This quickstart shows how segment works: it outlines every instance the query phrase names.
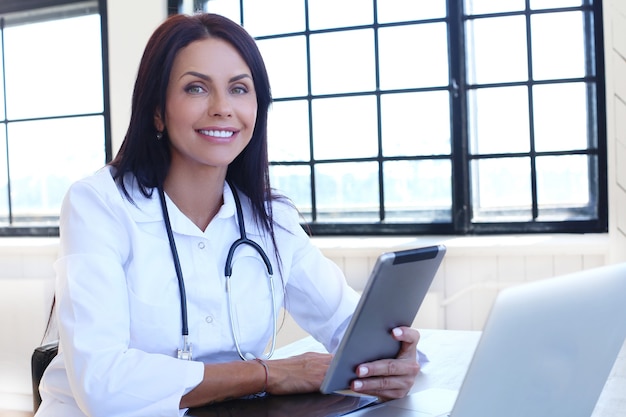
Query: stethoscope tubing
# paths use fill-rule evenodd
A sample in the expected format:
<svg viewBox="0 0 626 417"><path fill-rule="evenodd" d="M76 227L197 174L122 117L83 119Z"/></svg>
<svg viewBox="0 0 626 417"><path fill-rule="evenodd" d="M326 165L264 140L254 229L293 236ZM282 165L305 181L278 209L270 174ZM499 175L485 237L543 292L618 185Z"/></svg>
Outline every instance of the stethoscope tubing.
<svg viewBox="0 0 626 417"><path fill-rule="evenodd" d="M271 296L273 333L269 352L263 356L267 360L274 354L277 332L277 315L275 301L275 290L272 265L267 255L260 245L247 237L241 204L237 191L232 184L228 182L235 200L237 220L241 237L233 243L229 249L224 269L230 325L237 352L242 360L248 360L255 359L254 355L242 352L240 345L239 338L234 325L234 304L232 300L231 281L234 254L237 248L242 245L251 246L261 257L267 269ZM185 285L179 258L168 212L163 188L159 185L158 189L164 221L177 277L180 296L183 348L178 351L178 358L192 360L191 346L188 342L188 320Z"/></svg>
<svg viewBox="0 0 626 417"><path fill-rule="evenodd" d="M229 249L225 264L226 289L228 301L229 315L233 337L238 354L244 360L255 359L251 354L244 354L241 350L238 336L234 326L234 304L232 301L231 280L234 254L237 248L241 245L248 245L255 249L262 259L267 269L270 287L272 310L273 336L269 353L264 358L268 359L274 354L277 330L276 328L277 318L275 302L275 292L273 276L273 269L270 261L265 252L258 243L251 240L247 237L241 204L237 191L229 181L229 185L232 191L236 207L236 212L240 235L240 238L233 243Z"/></svg>
<svg viewBox="0 0 626 417"><path fill-rule="evenodd" d="M186 299L186 293L182 271L173 233L167 208L164 192L162 187L157 187L160 195L160 201L167 233L176 273L181 301L182 330L181 331L183 337L188 335L188 319Z"/></svg>

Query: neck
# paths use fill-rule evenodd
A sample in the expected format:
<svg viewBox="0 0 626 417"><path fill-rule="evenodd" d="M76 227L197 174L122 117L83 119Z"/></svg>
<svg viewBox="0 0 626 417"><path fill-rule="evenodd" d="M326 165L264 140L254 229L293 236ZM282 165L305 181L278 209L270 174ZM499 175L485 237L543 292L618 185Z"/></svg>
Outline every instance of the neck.
<svg viewBox="0 0 626 417"><path fill-rule="evenodd" d="M193 172L189 176L185 172L177 171L171 171L166 178L164 185L164 190L179 209L184 214L201 230L204 231L210 222L216 215L223 203L223 190L225 178L225 171L221 173L214 170L203 175L197 172Z"/></svg>

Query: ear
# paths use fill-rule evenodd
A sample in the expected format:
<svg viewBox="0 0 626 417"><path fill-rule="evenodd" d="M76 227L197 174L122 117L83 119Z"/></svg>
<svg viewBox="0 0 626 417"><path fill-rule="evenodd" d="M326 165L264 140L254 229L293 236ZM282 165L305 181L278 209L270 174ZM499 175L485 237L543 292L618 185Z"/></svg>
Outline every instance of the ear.
<svg viewBox="0 0 626 417"><path fill-rule="evenodd" d="M158 132L163 132L165 129L165 124L163 121L160 111L156 110L154 114L154 125L155 127Z"/></svg>

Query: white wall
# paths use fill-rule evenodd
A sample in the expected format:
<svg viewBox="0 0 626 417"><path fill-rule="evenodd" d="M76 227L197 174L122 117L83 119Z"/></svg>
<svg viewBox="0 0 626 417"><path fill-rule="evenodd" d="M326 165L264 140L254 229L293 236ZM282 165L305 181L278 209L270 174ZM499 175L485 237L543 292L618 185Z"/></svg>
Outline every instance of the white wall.
<svg viewBox="0 0 626 417"><path fill-rule="evenodd" d="M604 24L607 107L608 163L609 208L610 212L609 219L610 229L609 234L611 239L610 262L617 262L626 260L626 0L611 0L604 3Z"/></svg>
<svg viewBox="0 0 626 417"><path fill-rule="evenodd" d="M57 254L56 239L0 239L0 411L6 402L13 401L10 394L30 394L30 356L34 347L38 346L43 335L51 303L54 279L52 266ZM20 402L30 407L29 397Z"/></svg>
<svg viewBox="0 0 626 417"><path fill-rule="evenodd" d="M449 247L448 253L429 295L416 321L417 326L463 329L480 329L499 287L626 260L626 6L624 0L612 0L605 3L605 35L607 70L607 108L609 151L610 232L605 235L591 235L458 237L380 238L319 238L314 240L330 258L343 268L350 283L360 290L376 256L381 252L411 246L444 242ZM57 253L57 239L0 238L0 381L0 410L10 404L22 409L30 408L30 354L40 341L47 317L54 279L52 265ZM141 52L152 30L165 18L166 0L108 0L111 116L114 151L118 149L128 122L132 89ZM279 336L281 344L301 336L289 320Z"/></svg>
<svg viewBox="0 0 626 417"><path fill-rule="evenodd" d="M108 24L110 95L112 141L113 155L117 152L126 132L130 118L131 98L135 79L140 59L144 48L152 32L167 17L167 0L107 0L107 6Z"/></svg>

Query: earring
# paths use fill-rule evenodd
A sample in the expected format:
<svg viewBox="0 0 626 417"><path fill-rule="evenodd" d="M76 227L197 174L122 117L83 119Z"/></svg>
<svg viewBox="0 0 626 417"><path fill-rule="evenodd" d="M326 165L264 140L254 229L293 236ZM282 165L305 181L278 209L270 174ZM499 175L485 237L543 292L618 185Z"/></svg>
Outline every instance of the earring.
<svg viewBox="0 0 626 417"><path fill-rule="evenodd" d="M161 140L163 137L163 132L158 131L156 134L156 138L157 140Z"/></svg>

